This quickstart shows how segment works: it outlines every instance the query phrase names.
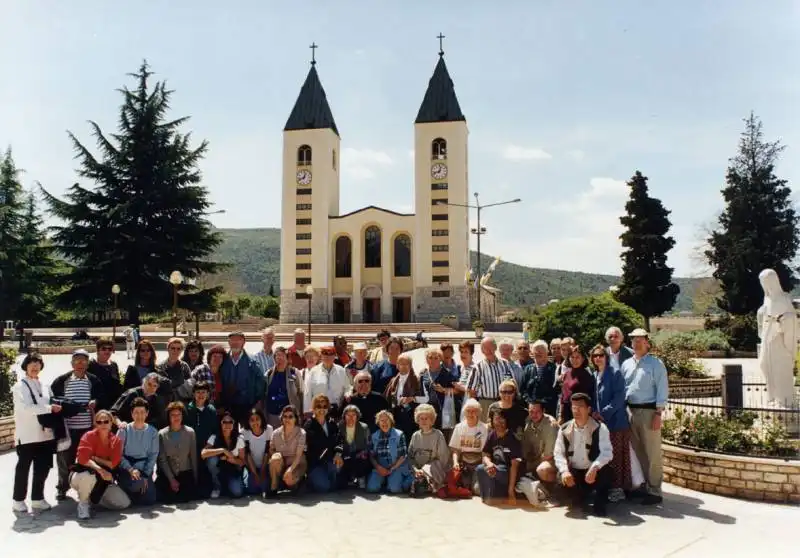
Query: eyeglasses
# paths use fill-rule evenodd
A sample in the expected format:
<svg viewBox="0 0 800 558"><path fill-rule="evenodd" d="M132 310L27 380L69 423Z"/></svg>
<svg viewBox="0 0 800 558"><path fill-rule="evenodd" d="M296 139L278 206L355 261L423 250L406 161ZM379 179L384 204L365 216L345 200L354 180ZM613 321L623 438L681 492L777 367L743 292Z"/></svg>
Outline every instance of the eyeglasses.
<svg viewBox="0 0 800 558"><path fill-rule="evenodd" d="M605 354L604 353L600 353L598 354L594 354L593 353L592 358L605 358Z"/></svg>
<svg viewBox="0 0 800 558"><path fill-rule="evenodd" d="M234 422L229 420L225 420L221 422L221 424L226 425L233 425L234 423Z"/></svg>
<svg viewBox="0 0 800 558"><path fill-rule="evenodd" d="M516 391L512 390L500 390L500 394L505 395L514 395Z"/></svg>
<svg viewBox="0 0 800 558"><path fill-rule="evenodd" d="M105 425L110 424L110 420L104 419L102 420L97 420L94 422L98 425Z"/></svg>
<svg viewBox="0 0 800 558"><path fill-rule="evenodd" d="M286 414L288 415L282 415L281 419L284 420L296 419L297 418L293 415Z"/></svg>
<svg viewBox="0 0 800 558"><path fill-rule="evenodd" d="M326 405L319 405L314 407L315 410L327 410L330 408Z"/></svg>

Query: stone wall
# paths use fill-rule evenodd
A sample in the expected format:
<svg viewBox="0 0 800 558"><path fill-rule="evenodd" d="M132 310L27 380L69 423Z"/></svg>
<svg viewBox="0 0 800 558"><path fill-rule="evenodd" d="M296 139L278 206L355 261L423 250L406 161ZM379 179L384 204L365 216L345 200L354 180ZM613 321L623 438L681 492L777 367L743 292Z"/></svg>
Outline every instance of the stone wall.
<svg viewBox="0 0 800 558"><path fill-rule="evenodd" d="M0 452L6 451L12 449L14 442L14 418L10 416L8 417L0 417Z"/></svg>
<svg viewBox="0 0 800 558"><path fill-rule="evenodd" d="M412 309L413 319L417 322L439 322L443 316L454 315L459 321L462 327L471 328L471 322L469 318L469 305L466 285L459 287L440 288L432 287L420 287L416 289L416 308ZM433 291L449 290L450 296L446 297L433 297Z"/></svg>
<svg viewBox="0 0 800 558"><path fill-rule="evenodd" d="M699 491L751 500L779 502L784 503L800 503L800 461L792 461L723 455L685 449L670 445L662 444L664 460L664 480L675 485Z"/></svg>
<svg viewBox="0 0 800 558"><path fill-rule="evenodd" d="M280 323L290 323L303 324L308 322L308 299L296 299L296 291L293 289L282 289L280 300ZM311 315L312 323L327 323L331 321L328 305L328 289L315 289L311 306Z"/></svg>

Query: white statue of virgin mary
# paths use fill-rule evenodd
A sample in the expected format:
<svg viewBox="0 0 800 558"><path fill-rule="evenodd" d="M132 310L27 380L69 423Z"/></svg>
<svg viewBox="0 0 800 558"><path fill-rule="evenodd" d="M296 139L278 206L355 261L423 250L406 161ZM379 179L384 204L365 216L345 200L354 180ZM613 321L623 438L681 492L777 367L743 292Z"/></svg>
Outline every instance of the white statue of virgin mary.
<svg viewBox="0 0 800 558"><path fill-rule="evenodd" d="M759 367L766 381L767 391L770 402L786 407L791 406L794 398L794 381L793 372L797 342L797 334L796 313L790 295L783 291L777 273L771 269L765 269L758 276L765 294L764 302L757 312L758 333L761 340L759 355Z"/></svg>

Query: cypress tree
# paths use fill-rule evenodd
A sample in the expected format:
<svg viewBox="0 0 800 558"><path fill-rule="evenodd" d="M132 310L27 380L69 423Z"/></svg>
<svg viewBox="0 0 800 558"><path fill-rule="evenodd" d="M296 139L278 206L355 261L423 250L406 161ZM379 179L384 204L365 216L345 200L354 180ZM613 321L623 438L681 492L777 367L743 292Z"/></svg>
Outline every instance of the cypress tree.
<svg viewBox="0 0 800 558"><path fill-rule="evenodd" d="M798 219L791 200L791 192L786 180L777 178L774 173L774 166L783 148L779 141L769 142L764 141L761 121L752 112L745 120L745 129L740 138L737 154L731 159L726 175L726 186L721 190L726 204L718 219L717 227L708 238L709 249L704 252L709 264L715 268L714 276L720 283L723 295L717 300L719 308L733 315L754 314L763 302L763 291L757 278L761 270L770 268L776 271L785 290L790 291L798 284L791 263L795 258L800 242Z"/></svg>
<svg viewBox="0 0 800 558"><path fill-rule="evenodd" d="M90 123L99 154L94 154L70 133L80 164L79 175L93 184L93 189L74 184L63 200L44 192L52 212L65 223L54 228L54 244L73 266L68 278L69 288L60 295L60 304L85 309L109 309L112 284L121 286L120 306L128 310L130 321L138 323L140 312L159 312L172 307L172 287L167 280L173 270L180 271L189 281L181 287L184 300L196 309L202 299L211 301L220 288L200 290L191 281L202 274L213 274L225 265L211 261L212 250L221 242L221 235L213 230L207 216L210 205L198 166L207 149L207 141L193 147L191 134L178 131L188 122L188 116L171 120L167 117L173 92L162 82L150 83L152 73L145 61L136 73L130 74L137 84L134 89L122 88L123 103L120 109L117 133L106 135L94 121Z"/></svg>
<svg viewBox="0 0 800 558"><path fill-rule="evenodd" d="M671 227L669 213L660 200L649 196L648 191L647 178L637 171L627 184L630 188L630 197L625 207L627 213L619 220L626 230L621 236L622 245L625 249L622 254L623 264L623 275L615 297L641 314L645 320L645 328L649 330L649 319L654 316L659 316L673 307L680 291L679 286L672 281L673 268L667 267L667 253L675 244L674 239L666 235Z"/></svg>

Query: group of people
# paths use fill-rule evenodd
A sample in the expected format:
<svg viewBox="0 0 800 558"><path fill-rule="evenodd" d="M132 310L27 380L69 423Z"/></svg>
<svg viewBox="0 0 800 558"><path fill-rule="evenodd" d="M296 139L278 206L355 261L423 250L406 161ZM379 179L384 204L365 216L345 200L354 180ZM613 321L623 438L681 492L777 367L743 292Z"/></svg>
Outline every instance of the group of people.
<svg viewBox="0 0 800 558"><path fill-rule="evenodd" d="M38 379L45 362L36 352L22 361L22 376L13 389L17 455L13 500L14 512L27 513L28 476L32 467L31 508L39 512L50 508L42 492L55 455L58 471L57 500L64 500L71 488L78 494L78 518L90 519L93 507L117 509L160 502L177 503L196 499L256 495L273 498L306 490L322 493L350 487L375 492L433 494L441 498L470 498L477 494L484 502L515 504L519 495L538 506L553 500L586 507L593 495L593 512L605 516L608 502L641 496L644 504L661 503L660 417L667 398L667 376L662 361L649 353L648 333L640 328L630 333L631 347L624 345L622 331L612 326L606 333L607 345L597 345L587 353L570 338L513 343L484 337L479 344L483 358L474 362L474 343L466 340L455 348L448 343L425 351L426 366L417 372L401 341L382 330L376 350L356 343L350 352L344 337L320 348L306 345L304 332L296 329L291 347L275 347L275 332L268 328L262 334L263 347L253 355L246 352L243 332L229 334L229 349L217 344L205 352L200 340L169 339L166 359L158 363L152 342L139 340L132 364L120 375L111 339L98 339L95 359L81 349L72 353L72 368L48 385ZM632 486L631 457L640 463L646 482Z"/></svg>

